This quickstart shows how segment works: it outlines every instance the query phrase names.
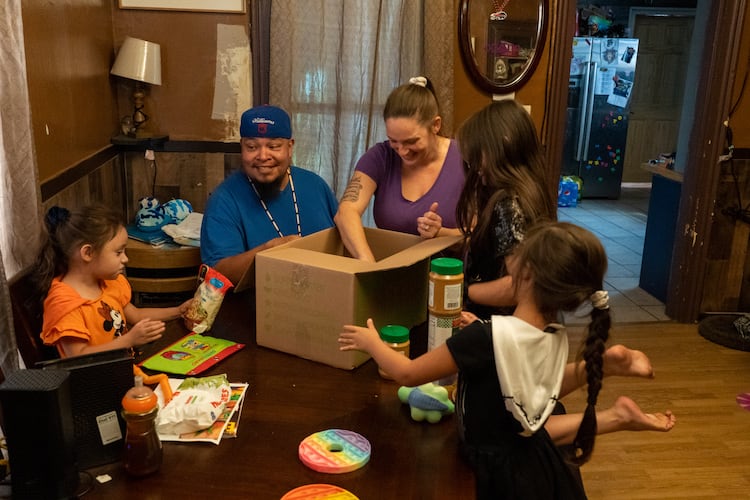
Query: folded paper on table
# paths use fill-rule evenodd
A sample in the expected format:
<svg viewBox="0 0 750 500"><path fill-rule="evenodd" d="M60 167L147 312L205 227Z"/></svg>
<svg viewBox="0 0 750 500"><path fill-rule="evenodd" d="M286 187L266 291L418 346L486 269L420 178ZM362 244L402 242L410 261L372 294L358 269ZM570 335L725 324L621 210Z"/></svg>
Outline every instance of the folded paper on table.
<svg viewBox="0 0 750 500"><path fill-rule="evenodd" d="M228 340L196 334L190 334L143 361L139 365L152 370L181 375L196 375L201 373L237 351L245 347L246 345Z"/></svg>

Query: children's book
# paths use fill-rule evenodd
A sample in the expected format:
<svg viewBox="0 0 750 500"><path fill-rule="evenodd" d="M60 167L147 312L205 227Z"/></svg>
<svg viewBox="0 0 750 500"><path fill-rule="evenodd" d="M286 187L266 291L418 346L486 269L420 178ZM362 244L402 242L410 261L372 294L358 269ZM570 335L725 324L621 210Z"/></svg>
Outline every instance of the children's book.
<svg viewBox="0 0 750 500"><path fill-rule="evenodd" d="M186 336L138 364L151 370L181 375L193 376L201 373L237 351L245 347L245 344L235 342L228 340L193 333Z"/></svg>

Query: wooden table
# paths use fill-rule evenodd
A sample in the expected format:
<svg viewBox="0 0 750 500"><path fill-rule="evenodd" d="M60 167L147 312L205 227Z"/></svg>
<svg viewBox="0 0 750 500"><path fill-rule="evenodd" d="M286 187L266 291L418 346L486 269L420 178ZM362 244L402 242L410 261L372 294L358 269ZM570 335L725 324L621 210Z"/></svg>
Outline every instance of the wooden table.
<svg viewBox="0 0 750 500"><path fill-rule="evenodd" d="M249 383L236 439L226 439L218 444L164 442L164 460L159 473L140 479L129 478L119 463L88 470L93 477L105 473L114 478L109 482L95 485L83 498L122 499L228 498L279 499L288 491L307 484L325 483L341 486L361 499L474 499L474 475L460 456L455 414L436 424L412 421L408 406L397 400L397 384L381 378L372 359L354 371L338 369L255 345L254 298L251 291L226 297L210 335L247 343L245 348L219 364L206 374L228 373L230 381ZM369 440L372 450L370 461L361 469L345 474L318 473L304 465L297 456L298 445L308 435L331 428L347 429L359 433ZM187 333L180 321L170 323L167 335L147 352L153 352ZM427 336L421 330L412 339L412 352L424 352Z"/></svg>

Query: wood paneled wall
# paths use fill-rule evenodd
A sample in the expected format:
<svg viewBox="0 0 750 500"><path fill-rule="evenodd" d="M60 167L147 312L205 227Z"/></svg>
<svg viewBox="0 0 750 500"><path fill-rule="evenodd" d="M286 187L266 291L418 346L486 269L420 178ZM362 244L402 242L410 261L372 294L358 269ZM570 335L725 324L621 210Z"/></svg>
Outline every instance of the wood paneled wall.
<svg viewBox="0 0 750 500"><path fill-rule="evenodd" d="M738 57L739 64L736 73L732 76L734 77L733 92L733 103L735 107L729 121L730 125L734 131L734 145L739 148L750 148L750 94L750 89L746 80L750 72L750 31L745 24L745 28L740 45L740 51ZM750 2L746 2L744 15L745 19L750 18Z"/></svg>
<svg viewBox="0 0 750 500"><path fill-rule="evenodd" d="M226 176L240 167L240 155L236 153L213 152L209 153L195 152L155 152L155 162L145 159L142 152L125 152L116 155L77 180L46 198L43 204L44 213L53 205L74 208L93 203L104 203L122 212L125 221L132 222L139 207L138 202L141 197L155 195L162 203L176 197L188 200L197 212L204 212L207 199L210 194Z"/></svg>
<svg viewBox="0 0 750 500"><path fill-rule="evenodd" d="M125 206L126 196L126 190L122 174L123 170L121 156L114 156L97 168L43 201L42 205L44 213L52 206L57 205L71 209L94 203L102 203L117 209Z"/></svg>
<svg viewBox="0 0 750 500"><path fill-rule="evenodd" d="M151 118L146 127L152 132L170 135L170 139L201 141L220 141L231 140L233 133L238 134L237 116L216 116L214 103L216 96L217 58L227 58L218 62L225 74L234 75L237 82L247 81L247 88L236 90L247 98L251 95L251 85L249 59L243 66L221 50L218 34L229 26L239 26L244 32L246 47L249 47L249 14L225 14L206 12L189 12L154 10L128 10L115 7L111 23L115 35L114 47L118 49L126 36L139 38L160 44L162 61L162 86L148 86L145 107ZM127 82L117 81L118 117L132 113L132 89Z"/></svg>
<svg viewBox="0 0 750 500"><path fill-rule="evenodd" d="M145 196L155 196L163 203L173 198L182 198L190 202L194 211L203 213L209 194L223 181L227 174L239 167L240 161L239 154L229 153L188 153L156 152L154 162L145 159L143 153L125 153L125 157L127 181L126 186L128 201L127 220L132 220L139 207L138 200Z"/></svg>
<svg viewBox="0 0 750 500"><path fill-rule="evenodd" d="M105 148L116 131L117 115L113 88L110 82L109 70L113 60L112 10L117 1L93 2L86 0L48 1L22 0L22 9L28 86L39 179L43 182L57 175Z"/></svg>
<svg viewBox="0 0 750 500"><path fill-rule="evenodd" d="M161 44L163 85L147 87L146 111L151 117L145 129L168 134L172 139L222 141L232 137L231 119L216 115L215 90L218 57L228 56L224 73L242 72L247 74L246 97L251 95L249 62L243 67L222 51L219 35L230 27L240 27L249 48L248 30L249 14L223 14L207 12L184 12L120 9L116 0L93 2L89 0L22 0L22 6L28 85L40 183L48 181L109 147L111 137L118 133L120 117L132 113L132 82L109 74L117 50L127 35Z"/></svg>
<svg viewBox="0 0 750 500"><path fill-rule="evenodd" d="M738 213L740 208L750 209L750 157L746 149L738 153L739 158L721 164L721 174L717 194L709 248L707 254L707 266L701 312L717 312L750 311L750 211Z"/></svg>

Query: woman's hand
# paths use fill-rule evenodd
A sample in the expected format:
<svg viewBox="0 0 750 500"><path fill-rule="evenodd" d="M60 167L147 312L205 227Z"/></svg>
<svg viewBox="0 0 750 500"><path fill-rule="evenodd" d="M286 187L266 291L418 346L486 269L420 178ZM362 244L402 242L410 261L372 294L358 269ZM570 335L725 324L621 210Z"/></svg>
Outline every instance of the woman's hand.
<svg viewBox="0 0 750 500"><path fill-rule="evenodd" d="M377 262L367 241L362 221L362 216L367 208L377 188L376 182L366 174L355 171L339 203L338 210L334 217L334 221L344 244L348 251L354 258L368 262Z"/></svg>
<svg viewBox="0 0 750 500"><path fill-rule="evenodd" d="M130 347L140 346L157 340L162 337L162 334L165 330L165 324L163 321L147 319L143 319L130 328L124 336L129 340Z"/></svg>
<svg viewBox="0 0 750 500"><path fill-rule="evenodd" d="M420 236L425 239L429 239L437 237L442 227L442 217L437 212L438 206L438 202L433 202L430 207L429 211L425 212L424 216L417 218L417 228Z"/></svg>

